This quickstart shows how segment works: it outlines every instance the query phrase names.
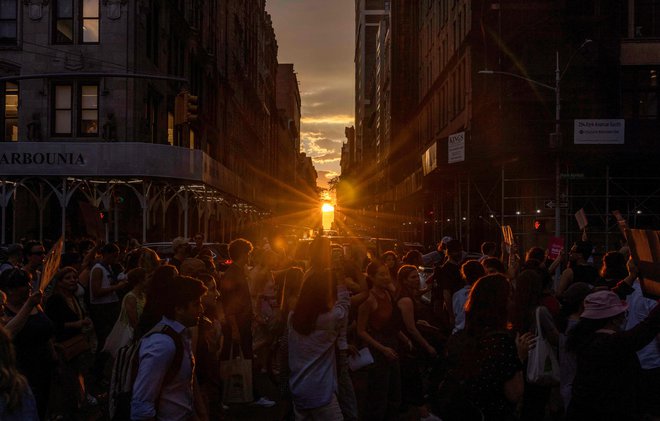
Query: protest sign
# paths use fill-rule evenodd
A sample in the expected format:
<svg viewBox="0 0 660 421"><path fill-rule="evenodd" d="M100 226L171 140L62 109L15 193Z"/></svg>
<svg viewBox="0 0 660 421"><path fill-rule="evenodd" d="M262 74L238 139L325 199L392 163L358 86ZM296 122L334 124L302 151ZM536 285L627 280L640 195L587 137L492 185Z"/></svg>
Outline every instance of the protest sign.
<svg viewBox="0 0 660 421"><path fill-rule="evenodd" d="M510 246L514 244L514 239L511 227L508 225L503 225L501 227L503 238L503 242L508 246Z"/></svg>
<svg viewBox="0 0 660 421"><path fill-rule="evenodd" d="M577 213L576 211L575 217L579 226L580 230L584 230L587 225L588 225L588 221L585 212L583 208L581 208Z"/></svg>
<svg viewBox="0 0 660 421"><path fill-rule="evenodd" d="M43 269L41 277L40 286L40 291L44 291L58 270L60 265L62 252L63 252L63 239L62 237L56 242L48 253L43 265Z"/></svg>
<svg viewBox="0 0 660 421"><path fill-rule="evenodd" d="M656 299L660 299L660 231L648 230L630 229L625 220L619 211L615 209L612 213L616 219L620 230L626 239L629 247L632 258L639 271L639 279L644 295L649 298Z"/></svg>
<svg viewBox="0 0 660 421"><path fill-rule="evenodd" d="M564 247L564 239L561 237L551 237L548 247L548 258L552 260L556 260L559 256L561 251Z"/></svg>

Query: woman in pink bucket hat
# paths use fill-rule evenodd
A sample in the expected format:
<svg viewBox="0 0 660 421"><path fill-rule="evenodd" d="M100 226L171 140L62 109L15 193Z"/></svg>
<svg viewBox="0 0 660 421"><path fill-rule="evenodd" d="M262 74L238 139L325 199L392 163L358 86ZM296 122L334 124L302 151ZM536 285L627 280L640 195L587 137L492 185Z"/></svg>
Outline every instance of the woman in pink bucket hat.
<svg viewBox="0 0 660 421"><path fill-rule="evenodd" d="M637 411L636 396L636 382L639 377L640 368L636 352L651 342L660 331L660 306L656 306L646 319L629 331L620 330L625 324L628 306L615 292L606 290L589 294L584 300L584 310L578 323L569 335L566 348L577 355L577 372L573 383L572 398L567 411L567 420L618 420L639 420L640 416Z"/></svg>

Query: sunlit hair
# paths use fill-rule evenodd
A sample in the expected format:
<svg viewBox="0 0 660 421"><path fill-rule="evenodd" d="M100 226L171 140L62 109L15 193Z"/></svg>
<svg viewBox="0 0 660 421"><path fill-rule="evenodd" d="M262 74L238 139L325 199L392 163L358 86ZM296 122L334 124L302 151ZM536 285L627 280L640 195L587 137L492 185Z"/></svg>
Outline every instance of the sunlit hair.
<svg viewBox="0 0 660 421"><path fill-rule="evenodd" d="M202 273L206 272L206 265L201 259L193 258L186 258L181 264L179 272L183 276L194 276L198 274L198 273Z"/></svg>
<svg viewBox="0 0 660 421"><path fill-rule="evenodd" d="M314 330L318 316L329 311L334 304L331 272L326 269L321 271L313 271L303 284L293 313L291 317L292 328L298 333L306 336L312 333Z"/></svg>
<svg viewBox="0 0 660 421"><path fill-rule="evenodd" d="M204 285L208 288L209 285L212 281L217 283L216 279L215 278L212 274L208 273L201 273L196 275L193 277L203 282Z"/></svg>
<svg viewBox="0 0 660 421"><path fill-rule="evenodd" d="M408 286L407 279L411 273L418 273L416 267L412 265L404 265L399 268L397 275L397 288L399 291L399 297L407 297L412 298L414 297L415 289L409 285Z"/></svg>
<svg viewBox="0 0 660 421"><path fill-rule="evenodd" d="M605 254L602 259L603 263L601 270L601 277L607 280L611 280L620 281L628 276L628 271L626 265L626 257L618 251L612 251Z"/></svg>
<svg viewBox="0 0 660 421"><path fill-rule="evenodd" d="M147 276L157 269L161 264L160 260L157 254L154 250L145 247L141 251L138 266L146 270Z"/></svg>
<svg viewBox="0 0 660 421"><path fill-rule="evenodd" d="M545 252L542 248L538 247L533 247L528 250L526 254L525 261L529 261L531 259L537 260L539 262L543 262L544 259L545 261Z"/></svg>
<svg viewBox="0 0 660 421"><path fill-rule="evenodd" d="M500 274L494 274L482 277L475 283L471 290L465 306L466 323L465 324L467 333L473 336L479 336L489 331L507 330L507 306L511 288L507 278Z"/></svg>
<svg viewBox="0 0 660 421"><path fill-rule="evenodd" d="M9 414L20 408L22 404L21 400L29 386L26 379L18 370L16 366L16 357L15 352L10 335L5 329L0 327L0 395L6 404Z"/></svg>
<svg viewBox="0 0 660 421"><path fill-rule="evenodd" d="M543 293L543 279L538 270L529 269L521 272L516 279L516 286L513 297L513 303L510 320L514 331L522 333L527 332L530 328L535 319L534 311L539 304Z"/></svg>
<svg viewBox="0 0 660 421"><path fill-rule="evenodd" d="M77 275L79 274L78 273L76 269L70 266L67 266L62 268L52 277L51 283L55 289L57 289L61 287L61 283L60 281L64 279L68 274L73 272Z"/></svg>
<svg viewBox="0 0 660 421"><path fill-rule="evenodd" d="M229 244L228 249L229 255L231 260L236 261L241 259L249 254L253 250L253 246L251 242L243 238L239 238L234 240Z"/></svg>
<svg viewBox="0 0 660 421"><path fill-rule="evenodd" d="M474 284L477 280L485 275L485 270L481 263L475 260L470 260L462 264L460 272L463 278L468 285Z"/></svg>
<svg viewBox="0 0 660 421"><path fill-rule="evenodd" d="M402 261L404 264L411 265L417 265L422 266L423 264L423 256L421 252L417 250L409 250L403 258Z"/></svg>
<svg viewBox="0 0 660 421"><path fill-rule="evenodd" d="M367 266L366 270L367 276L367 281L369 288L373 288L373 281L378 271L382 266L386 266L382 261L378 260L372 260Z"/></svg>
<svg viewBox="0 0 660 421"><path fill-rule="evenodd" d="M505 274L506 270L503 263L497 258L493 257L483 259L482 264L487 273L488 269L494 269L497 273Z"/></svg>

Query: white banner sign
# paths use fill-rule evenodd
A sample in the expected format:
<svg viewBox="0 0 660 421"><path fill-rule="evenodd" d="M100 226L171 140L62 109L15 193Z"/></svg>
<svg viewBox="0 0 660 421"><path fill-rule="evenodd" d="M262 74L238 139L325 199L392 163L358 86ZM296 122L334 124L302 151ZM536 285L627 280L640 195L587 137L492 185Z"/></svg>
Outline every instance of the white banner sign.
<svg viewBox="0 0 660 421"><path fill-rule="evenodd" d="M624 144L625 136L625 119L576 119L574 122L574 144Z"/></svg>
<svg viewBox="0 0 660 421"><path fill-rule="evenodd" d="M448 137L448 163L453 163L465 161L465 132L459 132Z"/></svg>

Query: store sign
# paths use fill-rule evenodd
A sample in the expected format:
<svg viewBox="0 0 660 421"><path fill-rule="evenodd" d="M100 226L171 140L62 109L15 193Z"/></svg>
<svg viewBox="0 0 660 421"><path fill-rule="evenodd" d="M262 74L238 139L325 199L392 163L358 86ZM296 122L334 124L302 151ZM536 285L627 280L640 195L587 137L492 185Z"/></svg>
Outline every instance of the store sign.
<svg viewBox="0 0 660 421"><path fill-rule="evenodd" d="M574 144L624 144L625 140L625 119L576 119L574 122Z"/></svg>
<svg viewBox="0 0 660 421"><path fill-rule="evenodd" d="M459 132L448 137L448 163L453 163L465 161L465 132Z"/></svg>
<svg viewBox="0 0 660 421"><path fill-rule="evenodd" d="M9 153L5 152L0 155L0 165L52 165L85 165L85 160L82 153L60 153L22 152L24 153L14 152Z"/></svg>

